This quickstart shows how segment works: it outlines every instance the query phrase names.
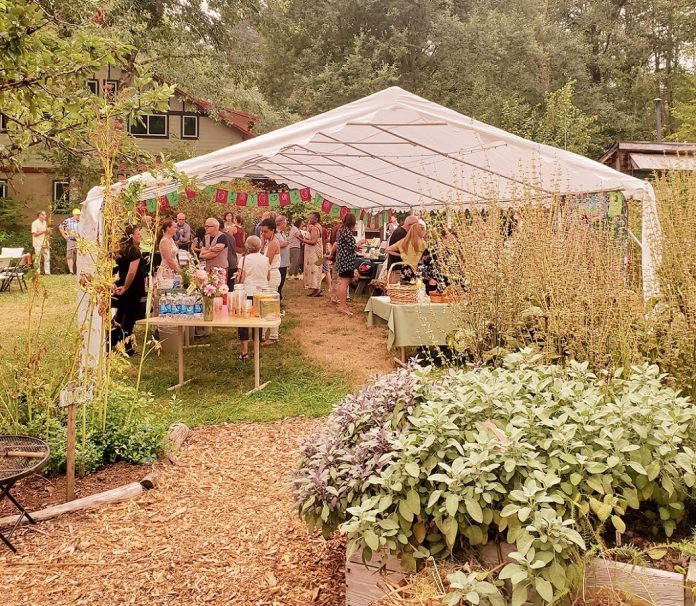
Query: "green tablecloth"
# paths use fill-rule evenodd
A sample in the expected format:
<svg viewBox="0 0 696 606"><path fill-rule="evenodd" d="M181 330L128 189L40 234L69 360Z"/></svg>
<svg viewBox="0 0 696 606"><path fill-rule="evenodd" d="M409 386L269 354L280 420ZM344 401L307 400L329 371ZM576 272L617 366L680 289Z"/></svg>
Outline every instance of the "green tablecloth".
<svg viewBox="0 0 696 606"><path fill-rule="evenodd" d="M450 305L442 303L392 304L387 296L374 296L369 299L364 311L367 312L367 326L373 326L376 317L386 321L389 331L387 342L387 348L413 346L427 346L446 345L446 337L454 328L454 322Z"/></svg>

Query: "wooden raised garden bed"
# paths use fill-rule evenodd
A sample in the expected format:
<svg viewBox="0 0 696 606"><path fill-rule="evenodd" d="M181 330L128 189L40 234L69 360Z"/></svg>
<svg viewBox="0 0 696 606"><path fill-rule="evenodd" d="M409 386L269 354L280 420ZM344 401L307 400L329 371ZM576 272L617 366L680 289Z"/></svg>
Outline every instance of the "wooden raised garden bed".
<svg viewBox="0 0 696 606"><path fill-rule="evenodd" d="M360 553L356 552L346 562L345 576L346 580L346 606L370 606L384 596L387 582L392 585L398 585L407 575L401 567L399 560L395 556L382 552L374 554L372 559L366 566L362 561Z"/></svg>
<svg viewBox="0 0 696 606"><path fill-rule="evenodd" d="M586 570L584 587L588 590L603 588L644 599L646 603L656 606L696 606L696 558L690 561L686 575L647 567L638 566L596 558L592 558ZM368 565L364 565L358 552L346 561L346 606L372 606L384 595L387 581L390 585L397 585L409 575L401 568L398 558L384 553L376 554ZM488 566L495 566L503 562L509 553L514 550L513 546L506 544L497 545L489 544L481 550L481 561Z"/></svg>

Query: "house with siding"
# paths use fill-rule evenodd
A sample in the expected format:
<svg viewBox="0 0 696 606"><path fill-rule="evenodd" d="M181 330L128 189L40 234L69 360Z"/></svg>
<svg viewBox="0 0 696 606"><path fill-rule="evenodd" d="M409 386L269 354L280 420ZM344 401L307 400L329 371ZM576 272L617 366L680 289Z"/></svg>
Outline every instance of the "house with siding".
<svg viewBox="0 0 696 606"><path fill-rule="evenodd" d="M176 87L167 112L145 116L141 122L134 121L128 126L130 134L136 139L139 148L152 154L165 153L183 142L193 155L204 154L251 138L256 119L253 115L228 108L218 107L208 101L196 98ZM19 174L0 174L0 197L26 204L19 212L32 220L39 209L51 210L55 220L67 214L80 196L70 195L71 176L45 158L38 150L31 150ZM121 71L115 67L104 67L87 80L85 85L95 95L108 96L117 92L122 82ZM4 126L0 121L0 138Z"/></svg>

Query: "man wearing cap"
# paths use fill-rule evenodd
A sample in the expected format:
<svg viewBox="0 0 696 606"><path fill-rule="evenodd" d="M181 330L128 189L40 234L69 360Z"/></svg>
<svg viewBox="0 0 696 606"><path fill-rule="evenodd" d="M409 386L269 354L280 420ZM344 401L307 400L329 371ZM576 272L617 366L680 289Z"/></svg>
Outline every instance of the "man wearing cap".
<svg viewBox="0 0 696 606"><path fill-rule="evenodd" d="M404 221L402 226L397 227L390 236L388 242L388 246L392 246L404 238L405 238L408 232L413 225L419 222L419 218L415 215L409 215ZM396 254L389 254L387 257L387 269L397 262L401 262L401 257Z"/></svg>
<svg viewBox="0 0 696 606"><path fill-rule="evenodd" d="M72 212L72 216L65 219L59 226L59 230L61 234L66 241L66 260L69 273L74 275L75 271L75 259L77 250L77 246L76 242L79 235L80 210L76 208Z"/></svg>

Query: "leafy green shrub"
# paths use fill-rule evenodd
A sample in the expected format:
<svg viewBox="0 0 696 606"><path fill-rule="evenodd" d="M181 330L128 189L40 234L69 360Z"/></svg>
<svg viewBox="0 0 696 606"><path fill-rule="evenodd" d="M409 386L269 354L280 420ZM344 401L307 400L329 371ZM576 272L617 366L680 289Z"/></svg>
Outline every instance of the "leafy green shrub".
<svg viewBox="0 0 696 606"><path fill-rule="evenodd" d="M405 568L415 569L417 559L449 554L468 546L484 544L497 534L518 548L499 576L512 580L514 605L525 601L531 588L547 602L564 594L580 573L573 561L586 547L580 532L586 523L601 527L608 522L621 531L625 530L623 516L632 508L661 527L669 537L685 516L685 504L696 483L696 407L663 384L657 367L645 365L598 378L587 366L573 361L567 368L538 364L540 357L527 350L505 357L503 368L436 372L432 368L401 370L337 406L327 434L321 441L307 443L294 481L299 511L310 527L320 526L326 535L339 526L349 536L349 551L360 549L368 561L374 551L385 548L398 553ZM381 401L382 385L391 392L387 406Z"/></svg>
<svg viewBox="0 0 696 606"><path fill-rule="evenodd" d="M168 427L148 411L153 399L150 393L137 393L133 387L115 381L110 391L105 425L103 429L87 417L83 436L79 408L78 413L76 450L76 472L82 475L92 473L104 465L113 463L120 460L136 464L144 464L154 461L164 453ZM14 423L0 423L0 432L32 435L46 440L52 453L43 472L49 476L65 472L67 435L65 410L47 408L33 414L31 421L27 421L27 416L20 405L19 421Z"/></svg>
<svg viewBox="0 0 696 606"><path fill-rule="evenodd" d="M103 448L103 462L108 464L120 460L138 464L151 462L163 454L165 449L165 438L168 427L149 412L154 399L150 393L136 393L136 389L123 383L113 383L109 393L108 410L105 428L97 432L94 439Z"/></svg>

